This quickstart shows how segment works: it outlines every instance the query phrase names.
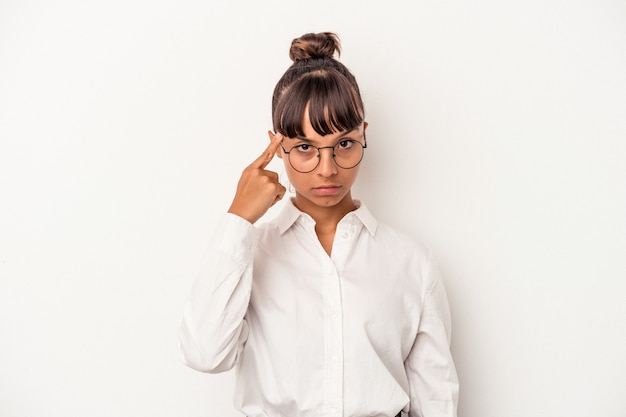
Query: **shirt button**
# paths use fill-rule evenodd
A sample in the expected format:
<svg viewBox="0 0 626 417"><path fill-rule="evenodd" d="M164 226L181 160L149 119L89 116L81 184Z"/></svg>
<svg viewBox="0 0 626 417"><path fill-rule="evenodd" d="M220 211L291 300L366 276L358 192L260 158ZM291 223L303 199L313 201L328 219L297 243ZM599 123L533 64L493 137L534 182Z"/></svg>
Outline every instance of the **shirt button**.
<svg viewBox="0 0 626 417"><path fill-rule="evenodd" d="M341 238L347 239L349 237L349 233L347 232L343 232L341 236L343 237Z"/></svg>
<svg viewBox="0 0 626 417"><path fill-rule="evenodd" d="M335 317L337 315L337 311L335 310L330 310L330 313L331 317Z"/></svg>
<svg viewBox="0 0 626 417"><path fill-rule="evenodd" d="M333 413L336 413L337 412L337 408L335 407L333 407L329 410Z"/></svg>

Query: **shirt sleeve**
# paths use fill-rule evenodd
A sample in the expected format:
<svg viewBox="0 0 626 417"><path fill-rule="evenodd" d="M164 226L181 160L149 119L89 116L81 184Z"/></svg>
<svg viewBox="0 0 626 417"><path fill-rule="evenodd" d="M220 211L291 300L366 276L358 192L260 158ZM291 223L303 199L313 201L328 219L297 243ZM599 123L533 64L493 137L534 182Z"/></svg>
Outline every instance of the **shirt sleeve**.
<svg viewBox="0 0 626 417"><path fill-rule="evenodd" d="M406 371L409 379L411 403L408 417L456 417L458 401L458 379L450 349L451 327L451 321L448 300L439 269L430 254L426 274L427 287L417 336L411 351L405 363Z"/></svg>
<svg viewBox="0 0 626 417"><path fill-rule="evenodd" d="M250 299L252 280L252 268L254 252L258 244L258 230L251 223L233 214L226 213L218 224L209 244L203 265L194 283L179 326L179 341L182 360L188 366L199 371L213 373L226 371L234 367L238 360L248 335L248 329L245 317Z"/></svg>

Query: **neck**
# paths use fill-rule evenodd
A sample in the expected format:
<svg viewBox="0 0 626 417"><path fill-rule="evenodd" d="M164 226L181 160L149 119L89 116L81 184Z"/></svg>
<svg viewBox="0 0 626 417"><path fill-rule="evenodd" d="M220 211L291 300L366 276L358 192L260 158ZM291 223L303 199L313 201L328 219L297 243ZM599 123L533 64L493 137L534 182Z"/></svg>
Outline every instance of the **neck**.
<svg viewBox="0 0 626 417"><path fill-rule="evenodd" d="M312 217L316 223L316 230L319 232L334 232L339 221L348 213L355 210L356 206L349 192L340 202L332 206L326 207L314 204L296 193L294 200L294 204L298 209Z"/></svg>

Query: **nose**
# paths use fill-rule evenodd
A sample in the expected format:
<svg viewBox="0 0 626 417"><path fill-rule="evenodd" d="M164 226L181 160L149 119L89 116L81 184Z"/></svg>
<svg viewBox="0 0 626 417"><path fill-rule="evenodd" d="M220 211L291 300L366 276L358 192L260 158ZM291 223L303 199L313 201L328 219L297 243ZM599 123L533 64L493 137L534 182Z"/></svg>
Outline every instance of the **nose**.
<svg viewBox="0 0 626 417"><path fill-rule="evenodd" d="M318 174L326 177L334 175L337 173L337 166L334 159L334 147L328 147L324 148L319 148L319 157L320 159L318 167Z"/></svg>

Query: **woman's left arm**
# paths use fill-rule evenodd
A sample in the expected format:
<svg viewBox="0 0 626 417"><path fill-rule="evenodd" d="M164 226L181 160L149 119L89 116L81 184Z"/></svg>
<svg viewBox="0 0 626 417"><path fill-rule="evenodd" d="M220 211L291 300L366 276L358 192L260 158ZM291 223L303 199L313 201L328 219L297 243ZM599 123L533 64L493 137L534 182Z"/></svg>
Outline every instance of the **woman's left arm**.
<svg viewBox="0 0 626 417"><path fill-rule="evenodd" d="M428 266L425 273L426 282L420 322L416 339L409 355L405 362L405 367L409 380L411 401L409 417L456 417L457 411L459 385L456 371L450 349L451 327L450 311L446 293L439 269L431 255L428 258Z"/></svg>

